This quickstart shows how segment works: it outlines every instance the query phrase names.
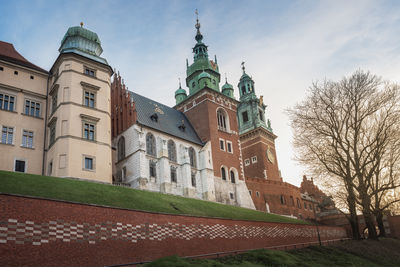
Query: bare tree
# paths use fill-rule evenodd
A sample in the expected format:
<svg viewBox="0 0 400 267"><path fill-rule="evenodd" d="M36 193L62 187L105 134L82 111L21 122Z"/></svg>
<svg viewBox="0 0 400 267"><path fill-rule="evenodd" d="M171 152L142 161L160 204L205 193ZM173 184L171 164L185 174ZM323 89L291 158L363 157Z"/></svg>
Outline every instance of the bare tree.
<svg viewBox="0 0 400 267"><path fill-rule="evenodd" d="M326 81L322 83L315 82L311 87L307 99L288 110L294 135L294 145L300 162L311 169L315 177L327 176L341 179L346 195L348 209L350 214L348 218L353 232L353 238L358 239L359 235L357 216L357 203L361 208L370 238L377 238L373 217L371 194L371 182L379 167L378 157L383 154L387 140L391 137L398 122L392 118L399 118L399 108L398 103L399 97L398 88L382 82L380 78L367 72L357 71L352 75L338 82Z"/></svg>

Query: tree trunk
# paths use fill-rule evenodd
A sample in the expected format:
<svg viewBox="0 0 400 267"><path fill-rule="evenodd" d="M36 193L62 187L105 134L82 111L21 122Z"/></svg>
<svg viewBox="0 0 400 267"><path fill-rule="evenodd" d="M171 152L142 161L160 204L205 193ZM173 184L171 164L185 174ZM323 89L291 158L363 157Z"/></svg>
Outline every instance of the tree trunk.
<svg viewBox="0 0 400 267"><path fill-rule="evenodd" d="M381 211L377 211L375 215L377 224L378 224L379 232L379 236L382 237L386 237L385 226L384 228L383 217L383 213Z"/></svg>
<svg viewBox="0 0 400 267"><path fill-rule="evenodd" d="M354 192L352 187L351 186L348 190L349 195L348 195L347 199L350 215L348 218L352 231L352 237L354 240L358 240L362 237L360 237L359 225L356 208L355 197Z"/></svg>

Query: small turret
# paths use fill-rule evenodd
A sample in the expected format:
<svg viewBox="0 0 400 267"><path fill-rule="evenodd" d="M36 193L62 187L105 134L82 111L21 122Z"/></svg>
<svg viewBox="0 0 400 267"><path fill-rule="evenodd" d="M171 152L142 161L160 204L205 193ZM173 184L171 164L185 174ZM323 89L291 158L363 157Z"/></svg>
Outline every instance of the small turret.
<svg viewBox="0 0 400 267"><path fill-rule="evenodd" d="M246 62L241 62L243 73L241 77L238 85L239 89L240 99L249 95L255 95L254 84L254 82L250 76L245 72L245 68L244 63Z"/></svg>
<svg viewBox="0 0 400 267"><path fill-rule="evenodd" d="M234 90L232 85L227 82L227 78L225 77L226 82L222 87L222 94L223 94L234 99Z"/></svg>
<svg viewBox="0 0 400 267"><path fill-rule="evenodd" d="M185 100L187 98L187 94L185 90L181 87L181 83L179 80L179 87L175 92L176 105L177 104L178 104Z"/></svg>

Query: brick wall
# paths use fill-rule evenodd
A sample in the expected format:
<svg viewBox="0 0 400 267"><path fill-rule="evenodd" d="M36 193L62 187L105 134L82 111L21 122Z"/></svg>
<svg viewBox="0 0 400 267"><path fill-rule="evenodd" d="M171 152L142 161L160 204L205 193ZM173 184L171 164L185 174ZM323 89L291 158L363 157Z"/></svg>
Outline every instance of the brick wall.
<svg viewBox="0 0 400 267"><path fill-rule="evenodd" d="M47 200L6 195L0 194L0 256L0 266L98 266L150 260L169 255L194 255L224 251L239 250L314 241L318 240L315 226L290 224L232 220L161 214ZM346 234L345 229L338 227L329 227L323 226L320 230L322 240L345 238Z"/></svg>
<svg viewBox="0 0 400 267"><path fill-rule="evenodd" d="M400 239L400 215L395 215L397 216L387 216L387 220L389 224L390 230L390 236Z"/></svg>

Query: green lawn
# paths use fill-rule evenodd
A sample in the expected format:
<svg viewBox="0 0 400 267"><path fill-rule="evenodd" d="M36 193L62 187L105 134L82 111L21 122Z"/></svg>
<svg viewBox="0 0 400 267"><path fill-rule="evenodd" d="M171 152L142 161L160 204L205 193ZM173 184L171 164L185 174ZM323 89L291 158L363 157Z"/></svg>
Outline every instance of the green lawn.
<svg viewBox="0 0 400 267"><path fill-rule="evenodd" d="M400 240L392 239L382 239L379 241L372 241L368 240L356 241L348 241L327 247L315 246L301 249L286 251L264 250L256 250L234 256L229 256L216 259L186 259L175 256L162 258L146 265L147 266L168 267L166 266L183 267L206 266L221 267L236 266L240 267L261 266L282 266L305 267L348 266L373 267L380 267L384 266L391 267L395 267L399 266L400 250Z"/></svg>
<svg viewBox="0 0 400 267"><path fill-rule="evenodd" d="M0 192L29 196L33 196L59 200L63 200L83 203L103 205L115 207L162 213L179 214L224 218L273 222L297 223L306 224L305 221L298 220L281 216L238 207L211 202L140 190L71 179L44 176L3 171L0 171Z"/></svg>

